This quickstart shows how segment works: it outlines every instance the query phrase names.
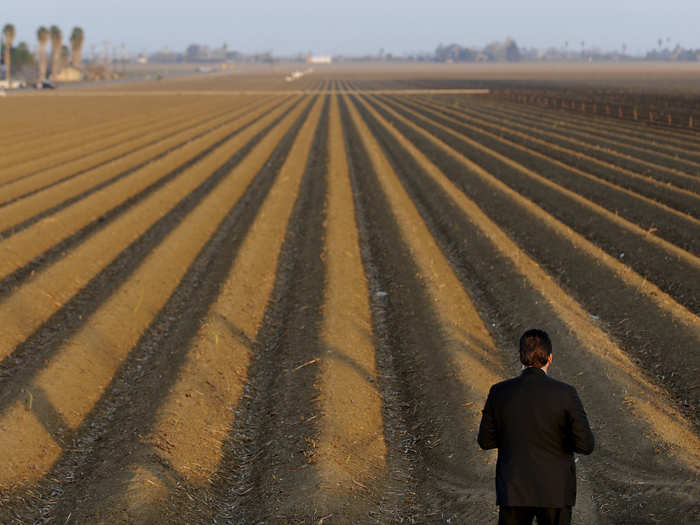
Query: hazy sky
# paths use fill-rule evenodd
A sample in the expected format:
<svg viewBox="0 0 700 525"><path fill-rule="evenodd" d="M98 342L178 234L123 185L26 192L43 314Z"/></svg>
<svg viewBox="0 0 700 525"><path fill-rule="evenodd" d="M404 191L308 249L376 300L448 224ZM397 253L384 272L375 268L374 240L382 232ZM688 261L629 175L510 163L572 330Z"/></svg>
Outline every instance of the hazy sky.
<svg viewBox="0 0 700 525"><path fill-rule="evenodd" d="M366 0L338 1L302 0L287 2L281 0L245 2L210 0L1 0L0 25L11 22L17 27L17 38L35 44L35 29L40 25L58 24L67 36L74 25L82 25L86 34L86 50L89 55L90 44L110 40L114 46L124 42L130 52L153 51L166 47L180 51L193 42L217 46L226 42L230 48L246 52L268 50L283 54L301 52L358 54L376 53L379 48L395 53L431 51L441 42L480 45L511 36L522 46L561 47L566 39L570 48L578 49L582 40L587 46L598 45L604 50L619 49L624 42L631 53L644 51L656 46L658 37L671 37L671 45L678 43L685 47L700 48L700 0L477 0Z"/></svg>

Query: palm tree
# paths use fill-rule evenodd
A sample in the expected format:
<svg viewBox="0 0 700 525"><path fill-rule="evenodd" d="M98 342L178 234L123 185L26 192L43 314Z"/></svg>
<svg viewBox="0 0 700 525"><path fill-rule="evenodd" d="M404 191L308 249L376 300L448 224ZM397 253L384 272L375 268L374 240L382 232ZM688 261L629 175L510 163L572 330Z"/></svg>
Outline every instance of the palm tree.
<svg viewBox="0 0 700 525"><path fill-rule="evenodd" d="M46 53L46 49L48 42L50 34L48 29L44 26L40 26L37 30L37 37L39 44L39 81L42 82L46 80L47 66Z"/></svg>
<svg viewBox="0 0 700 525"><path fill-rule="evenodd" d="M82 50L84 39L84 33L83 29L79 27L75 27L72 31L70 38L70 42L72 50L72 63L74 67L80 68L82 55Z"/></svg>
<svg viewBox="0 0 700 525"><path fill-rule="evenodd" d="M52 59L51 64L51 74L54 79L60 69L60 61L62 42L62 33L59 27L55 25L52 25L49 30L50 34Z"/></svg>
<svg viewBox="0 0 700 525"><path fill-rule="evenodd" d="M12 43L15 37L15 27L11 24L6 24L3 29L4 41L4 61L6 68L6 79L9 84L11 73L11 51Z"/></svg>

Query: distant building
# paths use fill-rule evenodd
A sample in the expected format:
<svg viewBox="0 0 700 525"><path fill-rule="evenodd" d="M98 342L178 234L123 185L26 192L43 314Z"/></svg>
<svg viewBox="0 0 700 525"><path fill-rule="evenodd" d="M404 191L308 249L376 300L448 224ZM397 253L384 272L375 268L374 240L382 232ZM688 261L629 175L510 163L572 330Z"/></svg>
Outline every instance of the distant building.
<svg viewBox="0 0 700 525"><path fill-rule="evenodd" d="M185 50L185 60L188 62L218 62L227 60L228 56L227 46L224 44L221 48L211 49L207 45L192 44Z"/></svg>
<svg viewBox="0 0 700 525"><path fill-rule="evenodd" d="M166 48L153 54L148 57L148 62L163 63L178 63L183 61L184 57L182 53L176 53Z"/></svg>
<svg viewBox="0 0 700 525"><path fill-rule="evenodd" d="M76 68L71 66L67 66L62 69L59 73L53 76L53 80L60 82L78 82L82 80L84 75L82 71Z"/></svg>
<svg viewBox="0 0 700 525"><path fill-rule="evenodd" d="M332 57L330 56L311 56L307 57L307 63L316 64L328 64L332 63Z"/></svg>

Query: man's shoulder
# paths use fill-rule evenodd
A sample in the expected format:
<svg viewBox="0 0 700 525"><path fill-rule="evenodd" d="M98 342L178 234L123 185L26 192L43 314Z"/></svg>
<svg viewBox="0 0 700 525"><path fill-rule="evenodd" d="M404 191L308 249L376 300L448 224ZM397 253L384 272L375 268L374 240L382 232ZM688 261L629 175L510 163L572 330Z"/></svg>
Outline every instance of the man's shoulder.
<svg viewBox="0 0 700 525"><path fill-rule="evenodd" d="M492 391L496 392L500 390L507 389L512 386L516 385L521 379L520 375L515 377L510 378L494 384L490 387Z"/></svg>
<svg viewBox="0 0 700 525"><path fill-rule="evenodd" d="M553 378L549 376L546 376L548 384L553 388L555 388L563 392L572 393L576 391L574 386L563 381Z"/></svg>
<svg viewBox="0 0 700 525"><path fill-rule="evenodd" d="M564 405L568 406L579 396L574 386L563 381L552 378L547 376L546 380L547 390L549 397L560 400Z"/></svg>
<svg viewBox="0 0 700 525"><path fill-rule="evenodd" d="M559 388L565 389L569 389L573 388L573 386L561 380L555 378L548 374L545 376L549 383Z"/></svg>
<svg viewBox="0 0 700 525"><path fill-rule="evenodd" d="M498 396L499 397L504 394L507 396L509 391L511 392L518 389L518 385L522 382L522 376L515 376L517 377L510 378L494 384L492 385L490 390L489 395L494 397Z"/></svg>
<svg viewBox="0 0 700 525"><path fill-rule="evenodd" d="M561 392L575 392L575 387L563 381L553 378L546 374L542 373L534 376L539 384L546 384L547 387ZM524 381L524 375L521 374L492 385L491 391L495 393L501 391L505 391L516 387Z"/></svg>

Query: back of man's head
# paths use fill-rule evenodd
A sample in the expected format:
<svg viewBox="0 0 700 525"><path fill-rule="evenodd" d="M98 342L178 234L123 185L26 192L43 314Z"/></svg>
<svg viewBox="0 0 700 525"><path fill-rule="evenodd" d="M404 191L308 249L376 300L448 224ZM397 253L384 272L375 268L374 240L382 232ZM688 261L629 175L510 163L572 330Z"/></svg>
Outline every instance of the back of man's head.
<svg viewBox="0 0 700 525"><path fill-rule="evenodd" d="M552 352L552 348L551 341L548 335L545 331L537 329L532 329L525 332L520 339L519 354L521 363L527 367L536 367L541 368L547 365L550 356Z"/></svg>

